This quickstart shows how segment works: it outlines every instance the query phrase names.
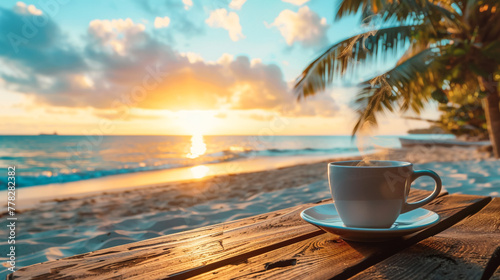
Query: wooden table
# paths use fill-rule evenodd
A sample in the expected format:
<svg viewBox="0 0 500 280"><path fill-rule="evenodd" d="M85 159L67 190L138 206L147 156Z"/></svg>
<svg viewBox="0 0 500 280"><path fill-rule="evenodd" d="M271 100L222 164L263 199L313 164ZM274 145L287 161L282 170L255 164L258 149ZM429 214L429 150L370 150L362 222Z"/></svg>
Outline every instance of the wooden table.
<svg viewBox="0 0 500 280"><path fill-rule="evenodd" d="M424 208L437 212L442 217L438 224L409 236L390 242L374 244L345 241L335 235L323 231L303 221L298 215L303 209L322 203L331 203L331 200L307 204L256 216L106 249L25 267L10 275L6 279L183 279L191 277L195 279L237 279L260 278L283 279L362 279L378 277L384 279L490 279L500 279L500 273L497 269L500 263L500 198L495 198L466 195L449 195L445 193ZM426 191L411 191L412 200L427 196Z"/></svg>

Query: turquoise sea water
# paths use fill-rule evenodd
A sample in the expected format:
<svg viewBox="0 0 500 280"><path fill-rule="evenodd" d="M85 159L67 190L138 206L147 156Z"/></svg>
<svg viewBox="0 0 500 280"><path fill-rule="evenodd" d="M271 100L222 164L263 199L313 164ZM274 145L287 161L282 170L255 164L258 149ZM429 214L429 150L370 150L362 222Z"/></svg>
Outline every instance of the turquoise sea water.
<svg viewBox="0 0 500 280"><path fill-rule="evenodd" d="M18 187L23 187L83 180L116 174L162 169L167 169L204 164L238 160L244 158L304 156L330 155L335 156L348 155L371 152L381 147L399 148L398 136L379 136L354 139L349 136L204 136L200 135L190 136L69 136L43 135L41 136L0 136L0 166L16 166L17 174L16 182ZM453 138L453 135L412 135L411 138Z"/></svg>

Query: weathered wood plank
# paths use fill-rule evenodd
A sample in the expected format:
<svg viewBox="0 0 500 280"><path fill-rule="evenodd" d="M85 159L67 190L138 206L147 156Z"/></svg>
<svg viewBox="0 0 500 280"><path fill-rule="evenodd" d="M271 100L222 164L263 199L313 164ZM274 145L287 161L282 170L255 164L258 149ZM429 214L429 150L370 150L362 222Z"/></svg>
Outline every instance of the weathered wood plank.
<svg viewBox="0 0 500 280"><path fill-rule="evenodd" d="M82 277L100 279L118 275L125 278L143 275L149 279L163 278L169 275L174 276L179 272L192 273L191 269L198 267L209 269L208 264L214 262L274 245L280 241L296 242L296 238L305 239L318 234L322 234L322 231L311 225L302 223L297 224L294 218L303 209L299 208L284 214L253 223L232 229L218 228L209 234L190 236L178 236L178 238L157 238L142 242L133 243L98 251L91 253L36 265L21 269L14 273L14 280L18 277L32 277L32 279L45 279L50 276L69 277Z"/></svg>
<svg viewBox="0 0 500 280"><path fill-rule="evenodd" d="M291 244L325 233L300 219L299 214L302 210L315 204L311 203L240 220L212 226L190 231L128 244L54 261L38 264L20 269L11 275L11 279L23 278L28 279L55 279L63 277L74 278L101 279L112 277L129 278L140 275L146 279L184 278L212 270L225 265L233 263ZM419 199L430 194L425 191L412 191L412 198Z"/></svg>
<svg viewBox="0 0 500 280"><path fill-rule="evenodd" d="M193 279L245 279L249 278L268 279L302 279L306 276L310 279L344 279L351 276L428 237L438 233L451 226L469 215L478 211L487 204L490 198L474 196L454 195L449 195L437 199L435 202L425 207L438 213L441 217L441 221L436 225L405 238L390 242L375 244L351 242L347 242L332 234L321 235L257 256L248 259L238 264L233 264L199 275Z"/></svg>
<svg viewBox="0 0 500 280"><path fill-rule="evenodd" d="M381 279L490 279L500 263L500 198L494 198L486 207L476 214L468 217L459 223L435 236L422 241L418 244L407 249L368 269L357 275L352 279L365 279L369 277L377 277Z"/></svg>

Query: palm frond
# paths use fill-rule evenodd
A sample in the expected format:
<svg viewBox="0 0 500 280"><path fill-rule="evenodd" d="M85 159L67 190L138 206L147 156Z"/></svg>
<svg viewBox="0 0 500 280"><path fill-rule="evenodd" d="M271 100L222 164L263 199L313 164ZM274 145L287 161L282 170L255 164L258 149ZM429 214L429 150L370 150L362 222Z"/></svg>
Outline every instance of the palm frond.
<svg viewBox="0 0 500 280"><path fill-rule="evenodd" d="M419 19L419 15L425 15L429 14L429 9L428 2L426 1L404 0L399 1L382 1L386 2L383 8L383 13L381 13L381 18L385 21L393 19L400 21L411 19Z"/></svg>
<svg viewBox="0 0 500 280"><path fill-rule="evenodd" d="M365 8L362 10L366 10L367 5L367 1L361 0L345 0L340 3L339 8L337 12L336 19L338 19L345 16L356 13L358 12L360 8Z"/></svg>
<svg viewBox="0 0 500 280"><path fill-rule="evenodd" d="M418 113L423 107L425 102L429 100L431 91L439 86L434 76L438 73L442 64L435 60L440 55L440 50L435 48L429 48L406 60L387 72L363 83L355 101L358 106L356 110L359 116L358 120L353 130L353 136L366 121L373 125L377 126L377 114L387 111L393 112L397 104L401 111L406 111L410 109ZM435 81L435 83L428 81Z"/></svg>
<svg viewBox="0 0 500 280"><path fill-rule="evenodd" d="M295 90L299 99L312 95L325 89L327 84L331 84L333 80L342 77L347 78L346 73L354 77L360 65L367 61L371 61L389 55L391 51L401 49L414 37L418 35L420 42L433 41L435 36L427 26L415 25L410 26L400 26L385 28L375 31L371 31L361 34L340 42L332 46L306 67L302 74L297 79L295 86Z"/></svg>
<svg viewBox="0 0 500 280"><path fill-rule="evenodd" d="M348 15L357 13L361 9L363 16L364 21L366 17L377 13L383 21L394 20L401 22L407 20L420 20L422 15L426 18L435 18L437 23L443 18L447 21L455 22L460 16L457 12L451 5L452 4L445 1L413 0L376 0L372 1L352 0L343 0L340 4L336 16L336 20Z"/></svg>
<svg viewBox="0 0 500 280"><path fill-rule="evenodd" d="M460 20L460 15L451 5L441 1L437 1L436 3L429 2L428 6L429 8L428 13L425 15L427 20L429 20L435 27L439 26L445 28L452 28L456 29L461 28L467 28Z"/></svg>
<svg viewBox="0 0 500 280"><path fill-rule="evenodd" d="M363 21L383 28L366 32L333 45L310 64L297 79L295 89L299 99L317 93L336 80L351 80L368 66L377 67L389 56L405 49L405 53L392 69L361 84L361 88L354 101L357 106L358 120L353 131L353 135L366 123L377 125L377 115L382 112L399 110L403 112L410 110L419 113L425 104L432 98L442 102L455 102L461 95L473 99L481 94L479 79L491 76L500 71L500 1L494 0L341 0L335 19L361 12Z"/></svg>
<svg viewBox="0 0 500 280"><path fill-rule="evenodd" d="M365 15L370 14L381 14L385 18L384 13L391 12L391 14L397 16L398 19L404 19L418 11L420 11L422 7L416 0L376 0L372 1L354 0L343 0L339 5L335 19L337 20L345 16L351 15L356 13L360 11Z"/></svg>

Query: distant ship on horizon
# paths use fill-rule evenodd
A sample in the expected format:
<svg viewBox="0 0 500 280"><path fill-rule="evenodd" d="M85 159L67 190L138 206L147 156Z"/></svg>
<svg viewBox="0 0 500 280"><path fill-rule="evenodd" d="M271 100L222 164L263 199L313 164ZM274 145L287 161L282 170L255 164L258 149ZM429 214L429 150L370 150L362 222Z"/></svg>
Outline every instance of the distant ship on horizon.
<svg viewBox="0 0 500 280"><path fill-rule="evenodd" d="M52 134L48 133L40 133L39 136L55 135L59 135L58 134L55 130Z"/></svg>

